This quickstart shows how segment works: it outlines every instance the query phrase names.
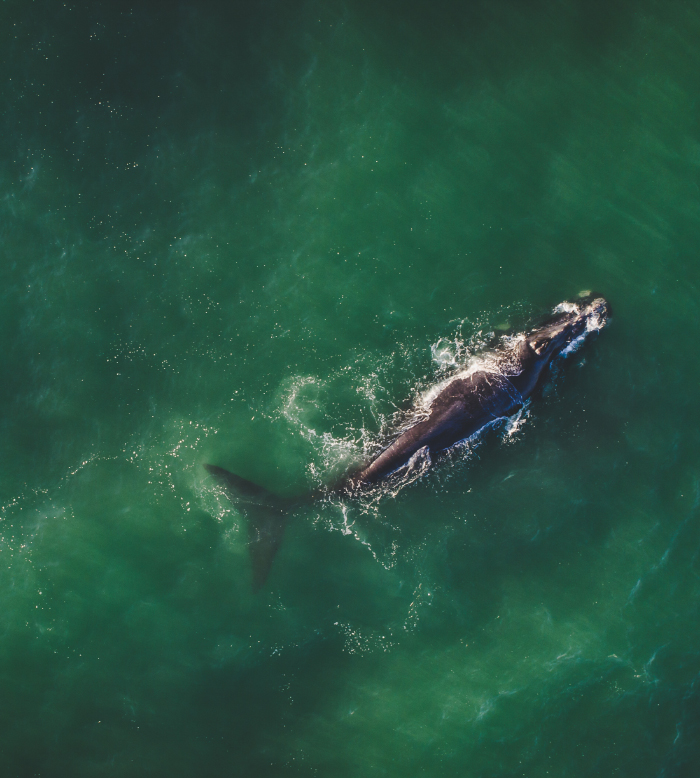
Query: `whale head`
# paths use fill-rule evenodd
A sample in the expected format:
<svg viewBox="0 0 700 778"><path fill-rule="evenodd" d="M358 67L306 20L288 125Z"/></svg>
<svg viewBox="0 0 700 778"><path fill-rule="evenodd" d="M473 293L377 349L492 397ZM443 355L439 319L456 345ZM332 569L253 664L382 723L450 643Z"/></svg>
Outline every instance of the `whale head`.
<svg viewBox="0 0 700 778"><path fill-rule="evenodd" d="M552 317L526 335L526 342L539 358L548 361L560 354L566 355L576 349L590 335L601 330L605 325L610 313L609 304L601 295L589 293L572 301L566 301L560 304L554 309Z"/></svg>

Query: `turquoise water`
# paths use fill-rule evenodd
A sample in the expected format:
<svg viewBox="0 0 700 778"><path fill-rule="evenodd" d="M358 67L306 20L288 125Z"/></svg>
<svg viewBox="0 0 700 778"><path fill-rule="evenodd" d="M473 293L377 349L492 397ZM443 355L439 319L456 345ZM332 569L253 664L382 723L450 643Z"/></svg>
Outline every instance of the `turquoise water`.
<svg viewBox="0 0 700 778"><path fill-rule="evenodd" d="M0 490L0 751L7 776L697 776L700 768L700 478L698 468L698 258L700 250L700 6L695 2L581 2L363 3L58 3L8 1L1 3L0 312L3 352ZM263 592L251 591L245 516L216 490L202 467L212 461L283 495L301 494L331 481L372 450L405 404L489 345L495 332L515 330L585 288L605 294L615 316L597 341L571 358L512 434L494 432L402 489L377 499L332 500L297 510Z"/></svg>

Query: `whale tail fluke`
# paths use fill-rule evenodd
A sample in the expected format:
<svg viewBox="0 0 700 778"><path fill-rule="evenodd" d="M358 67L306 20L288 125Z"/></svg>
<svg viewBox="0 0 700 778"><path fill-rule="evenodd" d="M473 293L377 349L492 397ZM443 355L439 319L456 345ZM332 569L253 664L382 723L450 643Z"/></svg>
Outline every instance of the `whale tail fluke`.
<svg viewBox="0 0 700 778"><path fill-rule="evenodd" d="M205 464L205 468L214 478L232 503L241 507L248 517L248 545L252 571L252 588L255 593L265 584L275 557L282 541L288 518L290 503L260 486L218 466Z"/></svg>

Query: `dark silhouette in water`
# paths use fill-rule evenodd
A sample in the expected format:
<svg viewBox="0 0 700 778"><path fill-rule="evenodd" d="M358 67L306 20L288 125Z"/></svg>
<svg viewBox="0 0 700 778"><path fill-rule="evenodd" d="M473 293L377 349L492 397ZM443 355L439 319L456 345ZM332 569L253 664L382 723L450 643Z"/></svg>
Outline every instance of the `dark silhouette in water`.
<svg viewBox="0 0 700 778"><path fill-rule="evenodd" d="M448 381L429 405L429 415L406 429L385 449L363 468L346 476L335 488L310 495L309 499L318 498L332 491L353 495L408 465L412 458L420 453L435 456L459 442L471 437L493 422L514 415L540 384L553 359L572 350L589 335L604 327L609 314L609 306L604 298L590 294L575 301L560 304L549 319L520 338L510 340L492 353L489 367ZM288 515L302 500L286 500L220 467L206 464L206 468L236 504L243 504L249 519L249 545L253 574L253 587L255 592L264 584L282 539Z"/></svg>

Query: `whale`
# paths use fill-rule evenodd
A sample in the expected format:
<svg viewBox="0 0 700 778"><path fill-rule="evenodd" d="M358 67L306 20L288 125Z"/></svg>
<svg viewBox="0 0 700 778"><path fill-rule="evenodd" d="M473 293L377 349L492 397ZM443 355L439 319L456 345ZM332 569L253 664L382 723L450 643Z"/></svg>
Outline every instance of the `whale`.
<svg viewBox="0 0 700 778"><path fill-rule="evenodd" d="M288 518L302 504L336 495L356 497L408 469L419 459L428 466L458 444L476 438L486 429L517 414L544 383L555 361L566 358L605 327L610 317L610 303L600 294L584 293L577 298L560 303L541 321L523 333L504 336L487 355L462 369L428 393L431 399L408 415L409 422L388 436L389 443L378 454L337 481L300 499L285 499L217 465L205 464L205 468L217 485L236 506L248 515L248 544L251 563L253 591L258 591L265 584L283 537Z"/></svg>

